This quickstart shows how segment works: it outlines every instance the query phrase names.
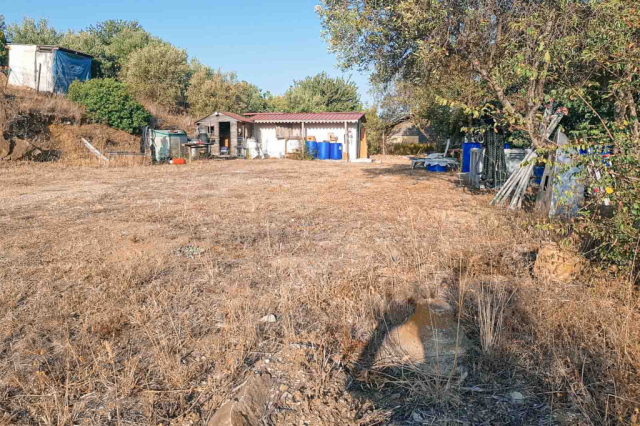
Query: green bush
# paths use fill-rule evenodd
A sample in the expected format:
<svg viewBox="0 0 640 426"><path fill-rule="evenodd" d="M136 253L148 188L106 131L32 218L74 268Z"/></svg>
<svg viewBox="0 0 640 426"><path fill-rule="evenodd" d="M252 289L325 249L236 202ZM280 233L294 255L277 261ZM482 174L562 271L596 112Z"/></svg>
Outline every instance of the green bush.
<svg viewBox="0 0 640 426"><path fill-rule="evenodd" d="M68 96L70 100L86 107L88 116L93 120L130 133L138 133L141 127L147 124L151 117L150 113L141 105L134 100L129 93L126 86L112 79L93 79L83 82L75 81L69 86Z"/></svg>
<svg viewBox="0 0 640 426"><path fill-rule="evenodd" d="M633 275L639 272L638 254L640 242L640 152L637 148L637 144L626 129L621 129L610 126L613 142L608 134L599 134L591 130L590 134L592 138L589 142L575 147L591 151L590 155L582 155L576 158L576 163L581 166L582 176L587 187L586 196L587 201L582 212L582 218L584 222L584 229L593 243L592 252L605 262L617 264ZM603 159L602 153L608 151L615 152L611 157ZM636 274L635 279L639 278Z"/></svg>

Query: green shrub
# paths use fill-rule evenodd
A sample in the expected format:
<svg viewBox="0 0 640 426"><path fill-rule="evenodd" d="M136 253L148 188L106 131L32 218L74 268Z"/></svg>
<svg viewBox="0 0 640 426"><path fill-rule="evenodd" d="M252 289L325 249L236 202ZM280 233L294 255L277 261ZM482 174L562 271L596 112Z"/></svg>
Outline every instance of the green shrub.
<svg viewBox="0 0 640 426"><path fill-rule="evenodd" d="M88 116L93 120L130 133L138 133L141 127L147 124L151 117L150 113L141 105L134 100L129 93L126 86L112 79L93 79L83 82L75 81L69 86L68 96L70 100L86 107Z"/></svg>
<svg viewBox="0 0 640 426"><path fill-rule="evenodd" d="M617 264L633 275L639 272L638 254L640 242L640 152L629 131L611 126L612 141L608 134L602 134L592 130L590 134L592 140L574 148L592 151L590 155L582 155L576 158L576 163L581 166L582 176L587 187L586 196L587 201L582 213L584 229L594 244L591 252L606 262ZM616 154L603 160L602 154L608 150Z"/></svg>

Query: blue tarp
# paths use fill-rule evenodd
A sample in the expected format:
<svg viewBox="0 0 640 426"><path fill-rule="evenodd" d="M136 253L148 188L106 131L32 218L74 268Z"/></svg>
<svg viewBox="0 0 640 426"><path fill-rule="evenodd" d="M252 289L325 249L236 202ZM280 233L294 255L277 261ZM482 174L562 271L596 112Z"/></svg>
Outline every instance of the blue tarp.
<svg viewBox="0 0 640 426"><path fill-rule="evenodd" d="M89 58L58 50L54 52L53 69L54 93L67 93L69 86L75 79L83 81L87 80L91 78L91 66L92 60Z"/></svg>

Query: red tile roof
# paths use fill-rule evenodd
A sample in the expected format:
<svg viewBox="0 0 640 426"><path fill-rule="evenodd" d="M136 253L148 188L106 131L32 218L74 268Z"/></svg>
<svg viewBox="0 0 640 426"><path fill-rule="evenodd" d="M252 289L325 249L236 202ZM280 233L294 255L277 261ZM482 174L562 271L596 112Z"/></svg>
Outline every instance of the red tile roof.
<svg viewBox="0 0 640 426"><path fill-rule="evenodd" d="M276 122L338 122L349 121L356 122L362 119L366 115L361 112L327 112L325 113L249 113L245 114L255 123Z"/></svg>
<svg viewBox="0 0 640 426"><path fill-rule="evenodd" d="M222 111L219 113L239 121L251 123L281 123L304 122L313 123L350 122L356 122L365 118L365 114L361 112L336 112L314 113L282 113L278 112L254 113L245 113L244 116L229 112ZM195 122L205 120L208 116Z"/></svg>

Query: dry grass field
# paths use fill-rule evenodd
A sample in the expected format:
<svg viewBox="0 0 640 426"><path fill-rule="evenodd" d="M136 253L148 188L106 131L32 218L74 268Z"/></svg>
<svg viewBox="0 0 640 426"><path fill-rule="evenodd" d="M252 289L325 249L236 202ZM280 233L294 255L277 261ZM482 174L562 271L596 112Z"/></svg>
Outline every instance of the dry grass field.
<svg viewBox="0 0 640 426"><path fill-rule="evenodd" d="M204 162L184 166L110 167L71 167L60 164L0 163L0 425L177 425L204 424L252 370L270 371L276 394L264 424L355 425L408 424L452 425L563 424L635 424L640 396L640 320L637 297L625 280L594 271L569 286L532 278L531 269L537 248L547 236L531 227L522 217L488 206L489 195L473 194L456 185L455 176L411 172L405 162L364 165L277 160ZM411 370L375 371L356 377L353 366L379 322L391 312L405 318L417 301L438 294L448 298L460 313L461 327L477 347L461 362L467 371L465 380L432 378ZM504 321L490 350L482 350L482 319L477 310L485 290L509 292L504 304ZM508 395L517 390L525 399L514 403ZM276 322L260 322L268 313L276 315Z"/></svg>

